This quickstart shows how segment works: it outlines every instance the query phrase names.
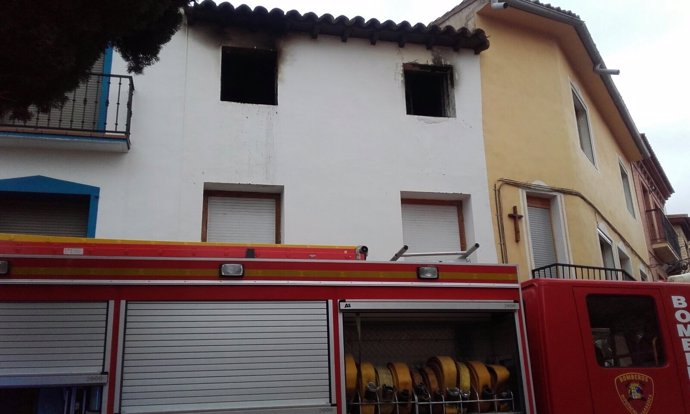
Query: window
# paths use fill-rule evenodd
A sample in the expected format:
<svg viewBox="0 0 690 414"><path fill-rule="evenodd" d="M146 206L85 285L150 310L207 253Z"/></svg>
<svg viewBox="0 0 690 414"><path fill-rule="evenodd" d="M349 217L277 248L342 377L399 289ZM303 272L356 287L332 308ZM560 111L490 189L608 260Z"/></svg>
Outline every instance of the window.
<svg viewBox="0 0 690 414"><path fill-rule="evenodd" d="M574 109L579 139L580 143L580 147L592 164L594 164L594 154L592 141L587 110L583 101L574 88L572 90L572 97L574 105Z"/></svg>
<svg viewBox="0 0 690 414"><path fill-rule="evenodd" d="M551 199L532 196L527 196L528 218L534 268L538 268L551 265L558 262L552 218L551 203Z"/></svg>
<svg viewBox="0 0 690 414"><path fill-rule="evenodd" d="M632 262L629 255L619 248L618 249L618 261L620 264L622 269L624 270L623 275L623 280L633 281L636 279L632 275Z"/></svg>
<svg viewBox="0 0 690 414"><path fill-rule="evenodd" d="M421 65L409 63L403 65L404 74L407 115L417 115L435 117L454 117L455 113L453 97L452 91L453 85L452 79L453 71L451 66L439 66Z"/></svg>
<svg viewBox="0 0 690 414"><path fill-rule="evenodd" d="M202 237L202 241L215 242L263 243L280 243L280 194L276 194L241 192L205 191L204 196L204 203Z"/></svg>
<svg viewBox="0 0 690 414"><path fill-rule="evenodd" d="M642 269L640 269L640 280L643 281L649 281L649 277L647 273Z"/></svg>
<svg viewBox="0 0 690 414"><path fill-rule="evenodd" d="M638 367L661 366L666 362L661 341L653 298L647 296L619 295L588 295L587 300L588 314L596 358L599 365L603 367Z"/></svg>
<svg viewBox="0 0 690 414"><path fill-rule="evenodd" d="M55 194L1 192L0 197L0 232L44 235L86 237L87 235L89 200L87 196Z"/></svg>
<svg viewBox="0 0 690 414"><path fill-rule="evenodd" d="M221 100L226 101L255 104L277 105L277 54L274 50L222 47L221 74Z"/></svg>
<svg viewBox="0 0 690 414"><path fill-rule="evenodd" d="M96 218L99 194L99 188L40 176L0 180L0 232L41 235L81 237L95 237Z"/></svg>
<svg viewBox="0 0 690 414"><path fill-rule="evenodd" d="M464 251L466 247L462 209L462 201L425 200L417 199L402 199L403 243L409 246L409 251L419 253L442 252L455 252ZM454 260L454 256L438 256L439 259Z"/></svg>
<svg viewBox="0 0 690 414"><path fill-rule="evenodd" d="M620 267L624 272L622 274L624 280L631 281L635 281L634 277L632 276L633 272L632 267L632 263L630 258L619 246L618 251L618 255L619 259Z"/></svg>
<svg viewBox="0 0 690 414"><path fill-rule="evenodd" d="M599 241L602 258L603 267L607 269L616 269L616 266L612 244L612 241L605 235L599 230ZM605 273L606 280L617 280L616 272L608 270Z"/></svg>
<svg viewBox="0 0 690 414"><path fill-rule="evenodd" d="M625 197L626 205L628 210L633 217L635 216L630 184L629 177L626 171L622 165L619 165L623 189Z"/></svg>

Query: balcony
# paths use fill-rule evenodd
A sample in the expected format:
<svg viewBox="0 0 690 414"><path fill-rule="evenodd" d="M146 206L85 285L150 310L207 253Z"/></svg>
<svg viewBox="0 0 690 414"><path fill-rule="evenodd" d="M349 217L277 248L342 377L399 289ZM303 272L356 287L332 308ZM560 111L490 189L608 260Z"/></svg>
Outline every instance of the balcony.
<svg viewBox="0 0 690 414"><path fill-rule="evenodd" d="M667 217L661 209L646 210L646 216L651 242L651 246L656 256L663 262L667 264L674 263L681 259L681 255L680 246L677 235L672 225Z"/></svg>
<svg viewBox="0 0 690 414"><path fill-rule="evenodd" d="M537 268L532 271L532 278L568 279L599 280L613 280L634 281L635 279L626 271L622 269L597 267L566 264L555 263L550 265Z"/></svg>
<svg viewBox="0 0 690 414"><path fill-rule="evenodd" d="M122 152L128 152L130 145L130 123L132 115L132 98L134 90L133 80L131 76L92 73L78 88L66 95L67 100L61 107L45 112L32 111L32 119L25 121L14 120L7 116L0 118L0 146L54 148Z"/></svg>

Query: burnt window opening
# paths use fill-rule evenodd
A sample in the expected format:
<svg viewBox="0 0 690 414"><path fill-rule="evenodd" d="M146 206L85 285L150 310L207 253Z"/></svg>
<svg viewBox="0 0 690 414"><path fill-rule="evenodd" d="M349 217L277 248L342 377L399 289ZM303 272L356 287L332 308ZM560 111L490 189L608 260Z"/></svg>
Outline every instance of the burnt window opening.
<svg viewBox="0 0 690 414"><path fill-rule="evenodd" d="M453 71L452 66L439 66L408 64L403 65L404 72L406 104L407 114L436 117L455 117L455 111L452 91L453 87L453 80L452 82Z"/></svg>
<svg viewBox="0 0 690 414"><path fill-rule="evenodd" d="M221 74L221 101L225 101L254 104L277 105L277 54L275 50L223 47L222 51Z"/></svg>

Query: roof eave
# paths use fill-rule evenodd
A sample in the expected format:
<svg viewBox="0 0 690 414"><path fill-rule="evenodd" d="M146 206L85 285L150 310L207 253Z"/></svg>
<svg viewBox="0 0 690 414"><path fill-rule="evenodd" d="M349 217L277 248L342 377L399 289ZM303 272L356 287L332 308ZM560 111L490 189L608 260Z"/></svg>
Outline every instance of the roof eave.
<svg viewBox="0 0 690 414"><path fill-rule="evenodd" d="M598 50L584 21L582 20L573 13L554 8L550 6L528 0L504 0L508 6L567 24L573 26L589 55L594 67L599 64L603 65L604 61ZM634 141L643 158L649 158L650 154L642 139L640 134L618 90L609 74L599 74L600 77L613 101Z"/></svg>
<svg viewBox="0 0 690 414"><path fill-rule="evenodd" d="M643 163L653 177L661 191L666 200L675 192L670 181L662 167L645 134L641 133L641 138L649 152L650 156L642 160Z"/></svg>
<svg viewBox="0 0 690 414"><path fill-rule="evenodd" d="M685 235L686 239L690 239L690 219L687 214L672 214L667 216L672 225L678 225L681 229Z"/></svg>
<svg viewBox="0 0 690 414"><path fill-rule="evenodd" d="M227 2L217 4L210 0L206 0L185 10L189 24L211 24L223 27L235 27L266 30L278 34L289 32L309 33L314 39L320 35L338 36L345 42L349 37L367 39L373 44L379 41L393 42L402 47L407 43L424 45L428 49L435 47L448 47L454 50L469 49L478 54L489 48L489 40L482 29L470 30L464 27L456 29L450 26L441 27L436 25L411 24L406 21L399 23L390 21L380 22L375 19L365 20L361 15L351 19L344 16L334 17L328 14L318 16L313 13L302 14L295 10L285 12L276 8L269 10L259 6L252 9L246 5L235 7Z"/></svg>

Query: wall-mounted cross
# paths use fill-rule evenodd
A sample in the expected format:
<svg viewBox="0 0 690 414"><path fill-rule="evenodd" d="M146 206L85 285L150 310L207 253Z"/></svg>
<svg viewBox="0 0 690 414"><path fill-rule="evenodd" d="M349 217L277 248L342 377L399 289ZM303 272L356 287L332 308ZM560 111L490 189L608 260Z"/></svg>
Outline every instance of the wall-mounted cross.
<svg viewBox="0 0 690 414"><path fill-rule="evenodd" d="M520 229L519 222L523 217L523 215L518 214L517 207L517 206L513 206L512 209L512 213L508 214L508 217L512 219L514 222L515 242L519 242L520 240Z"/></svg>

